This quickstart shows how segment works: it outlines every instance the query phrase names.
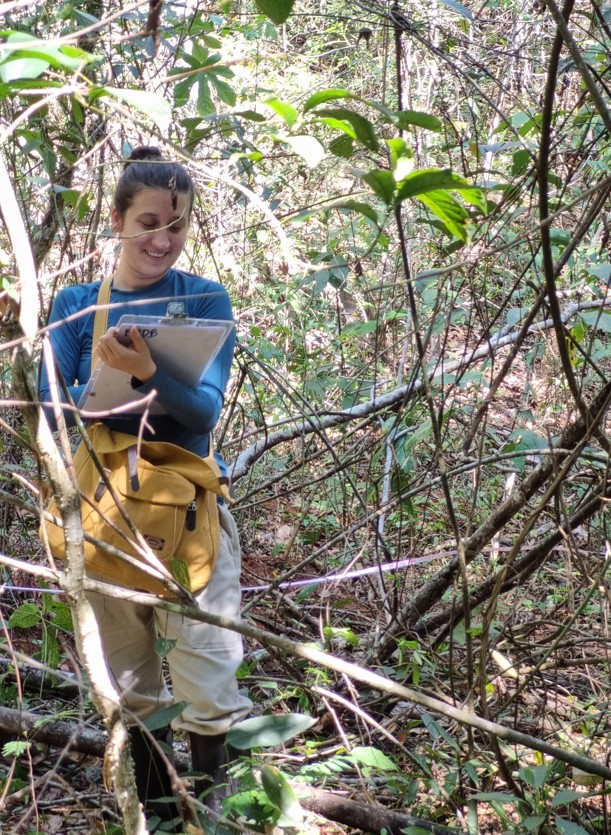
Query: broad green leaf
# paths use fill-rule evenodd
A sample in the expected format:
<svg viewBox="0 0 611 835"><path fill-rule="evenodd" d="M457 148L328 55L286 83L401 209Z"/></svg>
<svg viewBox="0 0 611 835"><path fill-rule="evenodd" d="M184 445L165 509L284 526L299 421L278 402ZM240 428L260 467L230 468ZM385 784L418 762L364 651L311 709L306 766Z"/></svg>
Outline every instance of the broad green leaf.
<svg viewBox="0 0 611 835"><path fill-rule="evenodd" d="M363 336L375 332L378 327L378 319L373 319L365 322L349 322L343 329L340 338L342 341L356 336Z"/></svg>
<svg viewBox="0 0 611 835"><path fill-rule="evenodd" d="M349 122L332 117L321 117L320 121L329 127L334 130L340 131L353 141L356 139L356 132L353 126Z"/></svg>
<svg viewBox="0 0 611 835"><path fill-rule="evenodd" d="M255 4L260 11L277 25L281 25L287 20L291 13L294 4L294 0L255 0Z"/></svg>
<svg viewBox="0 0 611 835"><path fill-rule="evenodd" d="M535 789L539 789L546 785L552 775L555 768L555 764L550 764L546 765L531 765L523 767L518 770L518 774L522 780ZM529 438L529 443L534 443L538 437L534 433L530 433L533 437ZM545 441L541 442L540 438L539 446L545 445Z"/></svg>
<svg viewBox="0 0 611 835"><path fill-rule="evenodd" d="M290 145L294 152L304 159L309 168L315 168L322 160L327 155L323 145L314 137L303 135L297 136L291 136L283 137L282 141Z"/></svg>
<svg viewBox="0 0 611 835"><path fill-rule="evenodd" d="M167 727L173 719L180 715L183 710L190 704L186 701L179 701L160 711L147 718L144 722L145 727L151 731Z"/></svg>
<svg viewBox="0 0 611 835"><path fill-rule="evenodd" d="M379 150L379 144L372 123L367 119L354 111L343 108L324 108L316 112L316 117L327 123L327 119L335 120L332 126L342 129L337 123L348 123L354 132L349 134L354 136L366 147L370 150L375 151Z"/></svg>
<svg viewBox="0 0 611 835"><path fill-rule="evenodd" d="M172 577L186 589L190 590L191 586L191 583L188 566L184 560L174 558L170 560L170 570Z"/></svg>
<svg viewBox="0 0 611 835"><path fill-rule="evenodd" d="M214 87L219 99L224 103L232 107L236 104L237 98L236 92L232 86L219 78L217 73L210 72L210 82Z"/></svg>
<svg viewBox="0 0 611 835"><path fill-rule="evenodd" d="M30 628L40 623L41 619L41 611L37 604L33 603L23 603L12 613L9 619L9 627L14 628Z"/></svg>
<svg viewBox="0 0 611 835"><path fill-rule="evenodd" d="M555 821L557 830L560 835L589 835L588 831L578 824L572 821L556 816Z"/></svg>
<svg viewBox="0 0 611 835"><path fill-rule="evenodd" d="M584 799L587 795L583 793L570 790L559 790L552 799L550 804L552 808L569 805L577 800Z"/></svg>
<svg viewBox="0 0 611 835"><path fill-rule="evenodd" d="M171 123L172 119L171 104L159 94L146 91L126 88L103 87L102 92L149 116L162 132L166 131Z"/></svg>
<svg viewBox="0 0 611 835"><path fill-rule="evenodd" d="M336 156L346 159L348 159L354 154L354 139L346 134L342 136L336 137L329 143L328 150Z"/></svg>
<svg viewBox="0 0 611 835"><path fill-rule="evenodd" d="M504 792L497 792L493 791L491 792L479 792L469 796L473 799L488 802L495 802L503 804L516 804L520 803L520 798L511 794Z"/></svg>
<svg viewBox="0 0 611 835"><path fill-rule="evenodd" d="M267 121L267 117L264 115L252 110L245 110L243 111L235 111L234 115L246 119L250 121L259 122L263 122Z"/></svg>
<svg viewBox="0 0 611 835"><path fill-rule="evenodd" d="M611 280L611 264L598 264L596 265L587 266L583 269L590 275L608 282Z"/></svg>
<svg viewBox="0 0 611 835"><path fill-rule="evenodd" d="M6 83L22 78L27 79L36 78L50 66L56 69L74 71L85 64L95 61L96 57L77 47L65 45L58 46L24 32L10 32L0 48L0 78Z"/></svg>
<svg viewBox="0 0 611 835"><path fill-rule="evenodd" d="M263 765L261 769L261 781L266 794L272 803L282 812L284 819L284 827L292 825L293 826L300 824L303 819L303 813L300 805L290 785L280 770L273 766Z"/></svg>
<svg viewBox="0 0 611 835"><path fill-rule="evenodd" d="M387 756L383 752L376 748L371 746L355 746L350 753L350 757L360 765L365 766L382 771L397 771L397 765Z"/></svg>
<svg viewBox="0 0 611 835"><path fill-rule="evenodd" d="M392 172L382 169L374 169L363 176L363 180L368 184L374 193L384 201L387 206L391 206L394 200L396 186Z"/></svg>
<svg viewBox="0 0 611 835"><path fill-rule="evenodd" d="M69 605L60 601L54 600L52 608L52 622L54 627L63 631L69 634L73 634L74 629L73 624L72 613Z"/></svg>
<svg viewBox="0 0 611 835"><path fill-rule="evenodd" d="M317 720L308 715L294 713L296 714L266 715L247 719L234 725L227 734L228 743L241 750L257 747L266 747L280 744L305 731L316 724Z"/></svg>
<svg viewBox="0 0 611 835"><path fill-rule="evenodd" d="M215 106L213 101L208 78L203 74L198 76L197 89L197 104L196 106L198 115L204 116L215 112Z"/></svg>
<svg viewBox="0 0 611 835"><path fill-rule="evenodd" d="M402 137L395 137L397 138L387 139L386 142L390 152L391 165L394 171L397 160L403 157L408 157L413 158L414 154L412 149L410 148Z"/></svg>
<svg viewBox="0 0 611 835"><path fill-rule="evenodd" d="M47 70L50 65L50 61L42 58L30 57L19 57L19 53L15 53L4 59L0 65L0 79L7 84L22 79L31 79L38 78L41 74Z"/></svg>
<svg viewBox="0 0 611 835"><path fill-rule="evenodd" d="M344 210L349 210L358 212L373 222L376 226L379 226L379 219L377 211L371 206L369 204L353 200L347 200L333 204L333 208Z"/></svg>
<svg viewBox="0 0 611 835"><path fill-rule="evenodd" d="M584 322L591 327L606 333L611 333L611 312L606 310L591 310L589 311L581 311L579 315Z"/></svg>
<svg viewBox="0 0 611 835"><path fill-rule="evenodd" d="M521 827L528 832L539 832L542 824L546 821L546 815L537 815L535 816L529 816L525 818L521 822Z"/></svg>
<svg viewBox="0 0 611 835"><path fill-rule="evenodd" d="M342 211L355 211L361 214L373 223L377 231L379 227L379 219L377 211L367 203L353 200L338 200L328 203L302 210L288 219L292 222L301 223L316 214L334 209Z"/></svg>
<svg viewBox="0 0 611 835"><path fill-rule="evenodd" d="M473 17L471 11L465 6L461 3L456 0L439 0L439 2L455 12L468 21L472 21Z"/></svg>
<svg viewBox="0 0 611 835"><path fill-rule="evenodd" d="M406 110L396 111L393 115L393 121L396 126L400 128L405 129L411 126L418 126L432 131L439 132L442 126L441 120L435 116L422 111Z"/></svg>
<svg viewBox="0 0 611 835"><path fill-rule="evenodd" d="M470 183L450 169L429 168L431 169L421 169L407 176L398 186L398 195L401 200L439 189L457 190L471 187Z"/></svg>
<svg viewBox="0 0 611 835"><path fill-rule="evenodd" d="M438 190L424 194L418 195L417 199L419 200L440 219L448 232L461 240L466 242L468 240L470 228L468 220L468 215L464 207L448 191Z"/></svg>
<svg viewBox="0 0 611 835"><path fill-rule="evenodd" d="M351 99L359 99L360 97L352 93L347 90L338 88L339 89L326 89L315 94L308 98L303 107L303 112L305 113L321 104L334 100L346 98Z"/></svg>
<svg viewBox="0 0 611 835"><path fill-rule="evenodd" d="M287 126L292 127L298 119L298 114L296 109L290 105L275 98L270 98L263 103L270 107L283 119Z"/></svg>

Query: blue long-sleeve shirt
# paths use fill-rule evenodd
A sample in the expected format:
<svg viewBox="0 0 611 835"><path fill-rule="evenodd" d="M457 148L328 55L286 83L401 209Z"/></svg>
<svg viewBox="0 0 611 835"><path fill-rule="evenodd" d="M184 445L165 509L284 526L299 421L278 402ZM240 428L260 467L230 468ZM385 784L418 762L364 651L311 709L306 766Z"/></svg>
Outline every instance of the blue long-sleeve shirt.
<svg viewBox="0 0 611 835"><path fill-rule="evenodd" d="M202 456L208 453L209 434L214 428L220 416L234 352L235 336L233 330L196 387L185 385L166 373L160 363L151 378L138 387L138 393L145 395L156 389L158 401L168 414L146 416L153 430L144 434L144 439L171 442ZM231 304L226 290L218 283L171 268L163 278L142 290L130 291L112 288L107 327L115 326L122 315L130 314L165 317L169 302L183 301L188 318L232 320ZM95 307L101 281L68 287L58 293L51 311L49 336L57 365L74 403L78 403L90 378L94 311L80 315L83 310ZM127 414L110 418L105 421L112 429L133 434L139 433L141 416ZM40 398L43 403L50 401L48 376L43 364L40 377ZM67 410L66 415L68 424L73 423Z"/></svg>

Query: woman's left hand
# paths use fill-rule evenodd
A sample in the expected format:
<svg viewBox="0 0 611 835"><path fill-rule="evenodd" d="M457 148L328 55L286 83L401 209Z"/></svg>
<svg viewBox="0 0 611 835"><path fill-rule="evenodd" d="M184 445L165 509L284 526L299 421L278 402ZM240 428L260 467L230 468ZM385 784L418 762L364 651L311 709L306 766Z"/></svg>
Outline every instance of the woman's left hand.
<svg viewBox="0 0 611 835"><path fill-rule="evenodd" d="M143 382L147 381L156 372L156 365L144 340L137 327L133 324L129 333L130 340L129 344L125 344L118 340L119 332L117 328L111 328L100 338L97 348L100 359L110 367L123 371Z"/></svg>

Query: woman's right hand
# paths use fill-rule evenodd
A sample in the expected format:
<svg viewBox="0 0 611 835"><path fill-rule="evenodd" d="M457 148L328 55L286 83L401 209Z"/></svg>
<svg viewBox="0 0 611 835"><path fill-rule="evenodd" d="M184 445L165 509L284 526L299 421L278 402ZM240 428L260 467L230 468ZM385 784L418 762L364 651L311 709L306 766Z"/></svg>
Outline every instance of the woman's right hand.
<svg viewBox="0 0 611 835"><path fill-rule="evenodd" d="M129 333L130 340L127 344L119 340L119 332L117 328L111 328L100 338L97 349L100 359L107 365L122 371L136 378L142 382L146 382L156 372L156 365L144 340L137 327L133 324Z"/></svg>

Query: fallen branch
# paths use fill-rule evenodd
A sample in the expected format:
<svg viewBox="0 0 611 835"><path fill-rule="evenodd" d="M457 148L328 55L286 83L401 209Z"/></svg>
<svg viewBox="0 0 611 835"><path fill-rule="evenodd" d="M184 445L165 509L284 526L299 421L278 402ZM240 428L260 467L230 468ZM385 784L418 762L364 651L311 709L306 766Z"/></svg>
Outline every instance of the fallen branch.
<svg viewBox="0 0 611 835"><path fill-rule="evenodd" d="M391 811L376 805L355 801L331 792L314 789L294 783L302 808L331 820L372 833L379 833L385 830L393 835L399 835L408 826L416 826L435 835L456 835L456 830L401 813ZM103 759L108 739L106 732L99 729L89 728L82 724L60 720L55 720L31 712L16 710L0 706L0 735L16 738L25 737L30 740L60 748L65 751L76 751ZM179 773L190 769L190 761L186 755L176 752L176 762Z"/></svg>
<svg viewBox="0 0 611 835"><path fill-rule="evenodd" d="M460 708L424 693L386 678L363 666L348 662L309 644L294 642L280 635L256 628L245 622L238 622L194 607L184 606L151 594L141 593L100 582L95 582L87 578L83 581L86 590L129 599L135 604L157 607L198 621L234 631L265 646L273 646L285 655L301 657L383 692L411 702L433 713L447 718L461 725L473 728L515 745L534 750L588 773L597 775L607 781L611 781L611 768L604 763L593 759L574 750L567 750L543 740L481 717L472 710ZM0 563L10 564L10 560L0 554ZM29 566L23 565L24 570L28 570ZM42 567L36 566L38 573Z"/></svg>

